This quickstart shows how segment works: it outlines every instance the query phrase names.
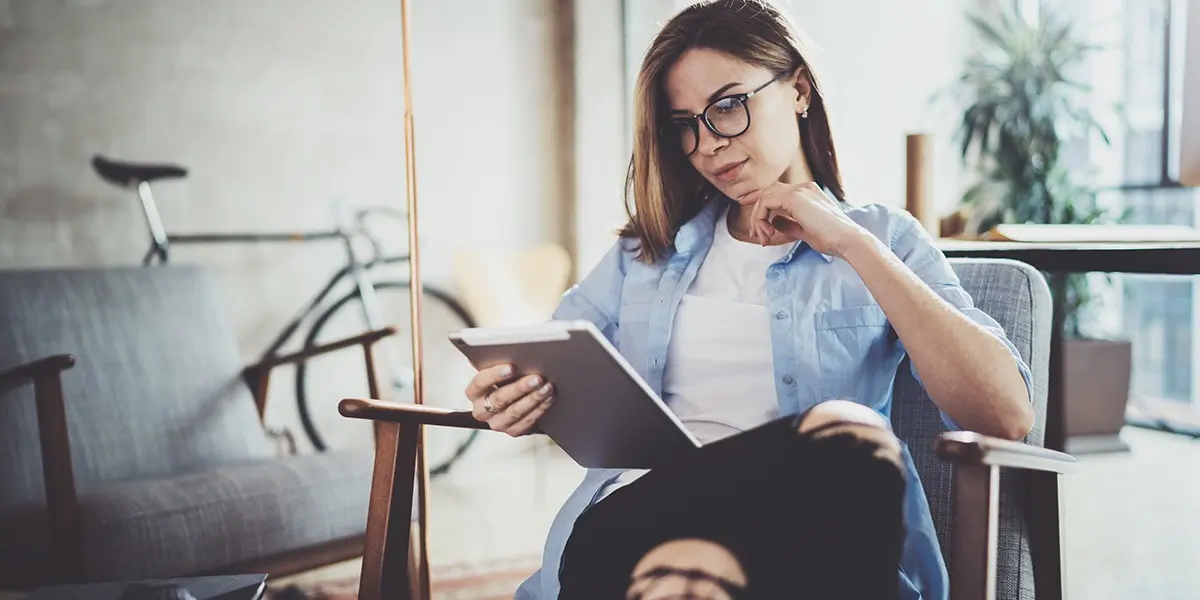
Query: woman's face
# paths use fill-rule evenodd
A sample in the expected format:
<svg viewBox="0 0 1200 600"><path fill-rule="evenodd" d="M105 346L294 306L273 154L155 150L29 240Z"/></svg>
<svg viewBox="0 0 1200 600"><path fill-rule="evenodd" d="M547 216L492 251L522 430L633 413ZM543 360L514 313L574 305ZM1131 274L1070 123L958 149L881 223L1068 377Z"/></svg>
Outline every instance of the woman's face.
<svg viewBox="0 0 1200 600"><path fill-rule="evenodd" d="M687 51L667 72L665 87L672 120L666 130L664 144L678 144L684 153L694 147L688 159L696 170L726 196L736 198L779 181L798 183L813 180L800 144L797 116L808 108L810 87L802 71L787 73L746 100L744 110L735 103L721 103L708 112L709 117L722 133L733 134L745 126L745 113L749 114L749 127L740 135L730 138L716 135L702 123L698 123L698 140L694 137L697 130L682 120L703 112L712 103L724 96L753 92L780 74L713 50L698 48Z"/></svg>

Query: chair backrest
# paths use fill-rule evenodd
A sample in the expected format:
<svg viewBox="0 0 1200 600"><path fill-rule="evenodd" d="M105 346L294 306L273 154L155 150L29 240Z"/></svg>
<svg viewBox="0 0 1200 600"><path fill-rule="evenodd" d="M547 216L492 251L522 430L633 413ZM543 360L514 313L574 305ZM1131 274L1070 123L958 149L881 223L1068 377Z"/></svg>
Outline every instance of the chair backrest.
<svg viewBox="0 0 1200 600"><path fill-rule="evenodd" d="M272 456L271 445L259 421L253 399L240 374L243 367L230 324L220 307L220 298L210 277L196 267L127 268L0 271L0 370L50 354L76 354L77 365L64 373L63 387L76 488L81 492L99 483L176 474ZM40 449L32 385L0 395L0 507L40 501L44 496Z"/></svg>
<svg viewBox="0 0 1200 600"><path fill-rule="evenodd" d="M1043 445L1047 395L1051 306L1049 291L1042 274L1027 264L1004 260L976 259L952 259L951 263L965 291L974 299L975 305L999 323L1032 371L1034 390L1035 425L1025 442L1039 446ZM893 426L899 437L908 445L928 498L943 553L951 549L952 519L952 466L940 461L933 453L934 440L946 430L936 407L912 377L907 358L899 369L894 390ZM1025 506L1026 481L1021 472L1012 471L1001 474L997 598L1001 600L1030 600L1034 598L1034 583Z"/></svg>

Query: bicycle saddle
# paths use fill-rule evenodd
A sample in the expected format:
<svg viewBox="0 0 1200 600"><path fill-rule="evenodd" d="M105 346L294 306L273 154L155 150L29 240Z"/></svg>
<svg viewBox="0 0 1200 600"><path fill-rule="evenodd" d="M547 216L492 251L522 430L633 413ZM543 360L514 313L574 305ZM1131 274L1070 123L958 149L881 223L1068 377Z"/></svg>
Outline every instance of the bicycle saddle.
<svg viewBox="0 0 1200 600"><path fill-rule="evenodd" d="M149 182L157 180L182 178L187 176L187 170L181 166L169 164L147 164L116 161L96 154L91 161L94 169L101 178L110 183L122 187L135 187L142 182Z"/></svg>

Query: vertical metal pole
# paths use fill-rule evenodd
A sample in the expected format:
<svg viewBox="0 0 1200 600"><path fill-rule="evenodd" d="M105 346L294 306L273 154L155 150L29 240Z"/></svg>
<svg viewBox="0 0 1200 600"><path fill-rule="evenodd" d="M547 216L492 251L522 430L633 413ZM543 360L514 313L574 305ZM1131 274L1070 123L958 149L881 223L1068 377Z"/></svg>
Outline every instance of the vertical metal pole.
<svg viewBox="0 0 1200 600"><path fill-rule="evenodd" d="M411 51L410 0L401 0L404 101L404 123L406 170L406 198L407 202L410 285L410 315L412 342L414 401L418 404L424 404L421 302L423 289L420 276L419 229L412 88L411 81ZM429 476L424 453L424 427L416 427L418 445L416 455L419 551L417 556L420 580L418 584L423 600L430 600L431 594L428 555L428 540L427 493Z"/></svg>

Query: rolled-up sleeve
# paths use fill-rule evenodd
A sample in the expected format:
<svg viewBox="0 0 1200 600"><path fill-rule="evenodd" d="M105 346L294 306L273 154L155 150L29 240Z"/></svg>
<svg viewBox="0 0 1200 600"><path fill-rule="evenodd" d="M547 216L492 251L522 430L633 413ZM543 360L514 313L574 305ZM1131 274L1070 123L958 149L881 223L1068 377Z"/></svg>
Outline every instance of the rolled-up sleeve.
<svg viewBox="0 0 1200 600"><path fill-rule="evenodd" d="M1013 358L1025 383L1029 399L1032 404L1033 383L1031 371L1003 329L995 319L976 307L973 299L962 287L953 267L943 254L934 244L932 239L912 216L905 212L897 212L897 223L891 242L892 251L923 281L940 297L1005 344ZM950 430L962 429L942 411L942 420ZM924 384L914 363L910 362L912 375L924 388Z"/></svg>

